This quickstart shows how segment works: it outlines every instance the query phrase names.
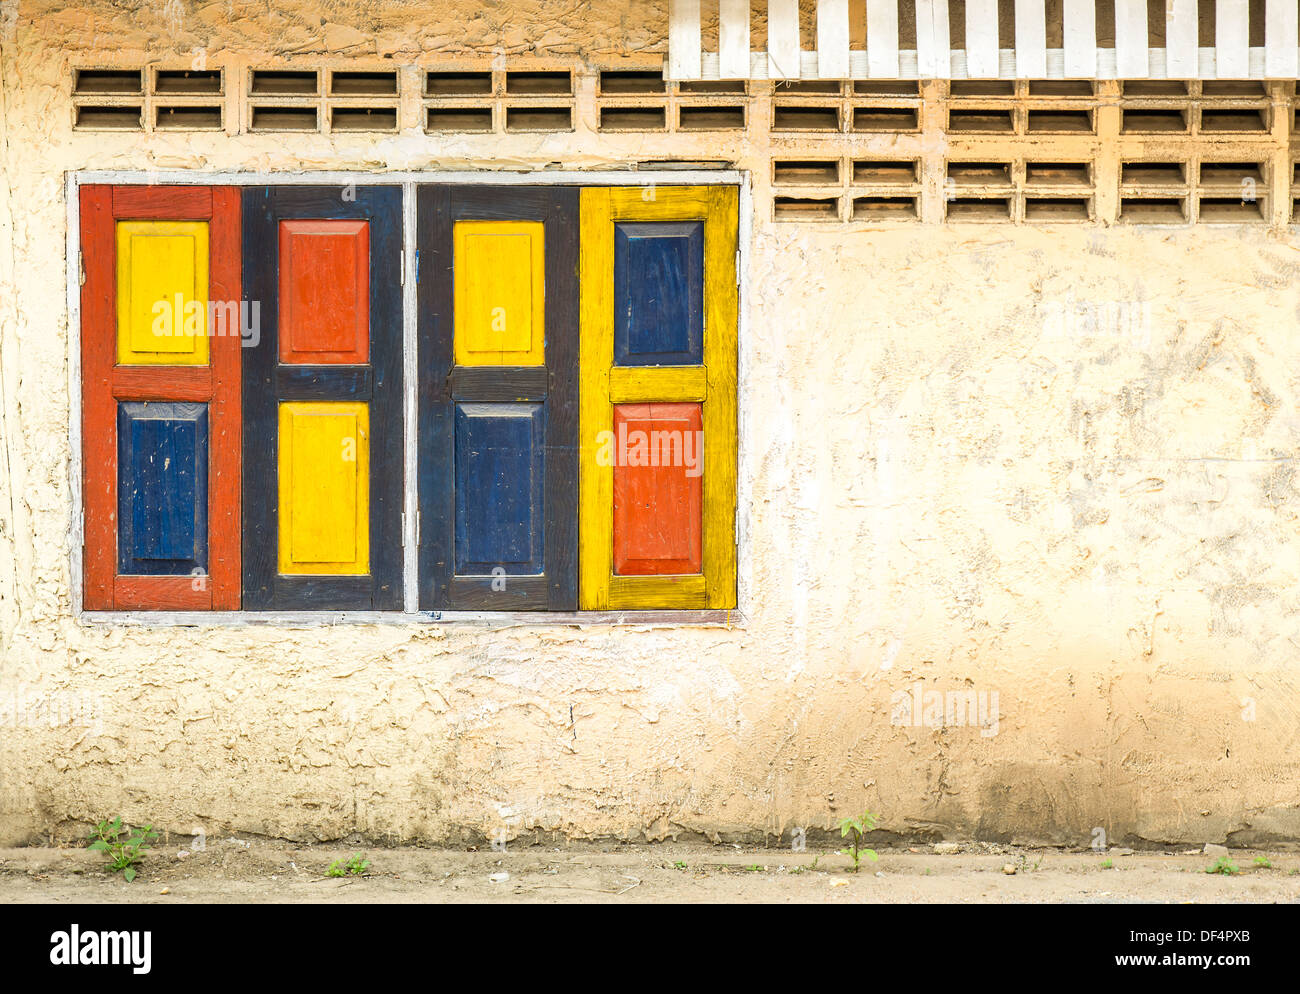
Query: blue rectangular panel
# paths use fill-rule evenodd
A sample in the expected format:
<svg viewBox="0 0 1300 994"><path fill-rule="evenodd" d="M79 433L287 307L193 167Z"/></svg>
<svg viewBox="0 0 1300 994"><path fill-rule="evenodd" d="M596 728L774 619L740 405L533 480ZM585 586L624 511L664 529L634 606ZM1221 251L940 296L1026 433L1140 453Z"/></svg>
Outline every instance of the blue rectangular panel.
<svg viewBox="0 0 1300 994"><path fill-rule="evenodd" d="M703 278L704 224L700 221L655 223L619 223L615 225L615 364L624 366L699 365L703 362Z"/></svg>
<svg viewBox="0 0 1300 994"><path fill-rule="evenodd" d="M542 404L461 403L455 407L455 576L520 575L543 574L545 412Z"/></svg>
<svg viewBox="0 0 1300 994"><path fill-rule="evenodd" d="M207 568L208 444L208 412L206 403L119 403L118 426L118 453L119 573L123 575L182 575Z"/></svg>

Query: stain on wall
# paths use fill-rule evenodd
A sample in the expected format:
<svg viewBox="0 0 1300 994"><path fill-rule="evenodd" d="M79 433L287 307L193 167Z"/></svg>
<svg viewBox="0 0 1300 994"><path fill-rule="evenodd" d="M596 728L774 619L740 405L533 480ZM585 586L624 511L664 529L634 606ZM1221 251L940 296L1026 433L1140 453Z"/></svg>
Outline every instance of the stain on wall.
<svg viewBox="0 0 1300 994"><path fill-rule="evenodd" d="M425 625L206 629L82 626L73 616L69 542L73 524L64 172L81 169L259 170L598 167L651 158L727 158L752 171L756 204L767 203L768 146L742 137L573 134L452 137L72 133L68 72L98 51L181 58L198 46L216 60L229 55L619 54L664 51L664 4L514 2L506 4L93 3L4 3L0 32L0 845L66 834L111 812L183 833L195 827L307 840L345 837L442 842L543 832L579 837L759 836L826 828L868 806L897 834L1088 845L1100 827L1113 842L1300 839L1300 623L1295 326L1300 313L1295 239L1278 229L773 224L758 210L749 258L748 320L742 339L741 622L727 627ZM880 136L861 139L864 156L889 147Z"/></svg>

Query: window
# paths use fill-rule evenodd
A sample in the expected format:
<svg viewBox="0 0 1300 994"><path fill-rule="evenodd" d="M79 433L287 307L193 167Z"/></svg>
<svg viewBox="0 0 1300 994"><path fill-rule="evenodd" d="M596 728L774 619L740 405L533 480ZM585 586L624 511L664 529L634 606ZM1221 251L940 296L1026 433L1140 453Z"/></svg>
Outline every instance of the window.
<svg viewBox="0 0 1300 994"><path fill-rule="evenodd" d="M736 606L735 504L738 190L730 186L606 187L381 183L340 186L86 186L81 189L85 609L93 611L454 612L728 609Z"/></svg>

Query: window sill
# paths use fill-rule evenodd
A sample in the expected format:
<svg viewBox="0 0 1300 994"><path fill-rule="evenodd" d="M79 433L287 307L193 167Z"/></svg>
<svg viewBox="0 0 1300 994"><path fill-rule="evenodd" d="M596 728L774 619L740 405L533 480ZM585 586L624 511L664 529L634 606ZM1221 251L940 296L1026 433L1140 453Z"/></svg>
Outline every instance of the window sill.
<svg viewBox="0 0 1300 994"><path fill-rule="evenodd" d="M89 627L140 627L153 628L176 627L229 628L254 627L319 627L349 625L442 625L460 627L472 626L491 629L568 626L587 627L610 627L623 626L677 628L687 627L744 629L747 619L737 610L682 610L675 611L489 612L344 612L332 611L310 612L127 612L85 611L78 614L78 622Z"/></svg>

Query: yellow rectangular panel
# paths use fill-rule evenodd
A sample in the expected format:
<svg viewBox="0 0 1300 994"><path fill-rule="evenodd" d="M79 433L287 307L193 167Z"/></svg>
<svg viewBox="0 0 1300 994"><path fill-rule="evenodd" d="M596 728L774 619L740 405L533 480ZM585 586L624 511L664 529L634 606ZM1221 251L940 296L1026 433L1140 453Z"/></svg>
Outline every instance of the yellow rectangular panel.
<svg viewBox="0 0 1300 994"><path fill-rule="evenodd" d="M543 223L518 221L460 221L454 225L453 276L454 286L455 360L458 365L544 366L545 293L544 280L545 251Z"/></svg>
<svg viewBox="0 0 1300 994"><path fill-rule="evenodd" d="M344 402L294 402L281 404L279 412L279 570L280 574L363 575L369 573L369 437L367 404Z"/></svg>
<svg viewBox="0 0 1300 994"><path fill-rule="evenodd" d="M116 223L117 280L117 362L123 365L207 365L208 359L209 226L207 222L121 221Z"/></svg>
<svg viewBox="0 0 1300 994"><path fill-rule="evenodd" d="M701 402L707 399L707 370L704 366L686 367L663 366L659 367L614 366L610 371L609 389L611 402L615 404L630 403L653 403L694 401Z"/></svg>

